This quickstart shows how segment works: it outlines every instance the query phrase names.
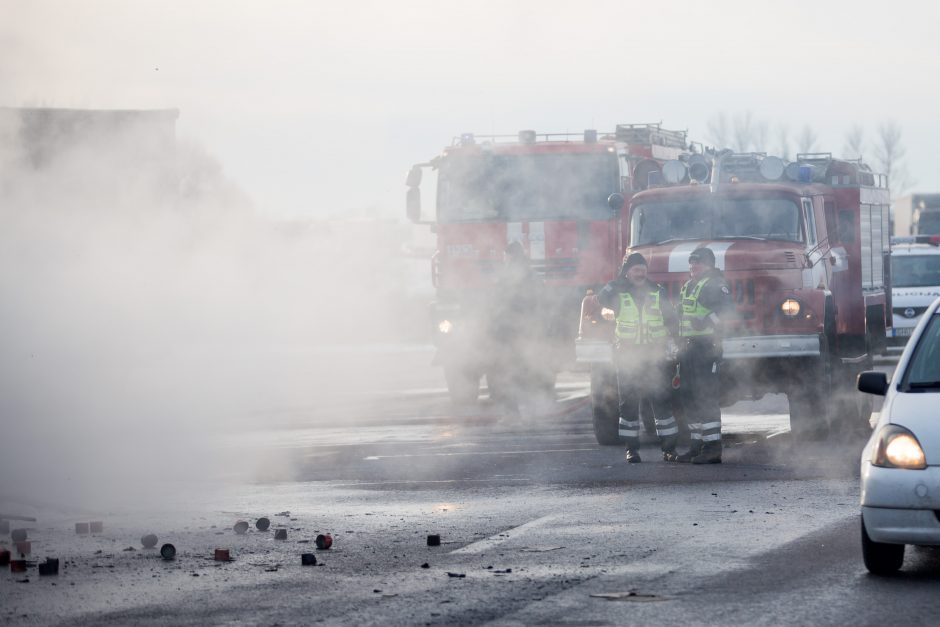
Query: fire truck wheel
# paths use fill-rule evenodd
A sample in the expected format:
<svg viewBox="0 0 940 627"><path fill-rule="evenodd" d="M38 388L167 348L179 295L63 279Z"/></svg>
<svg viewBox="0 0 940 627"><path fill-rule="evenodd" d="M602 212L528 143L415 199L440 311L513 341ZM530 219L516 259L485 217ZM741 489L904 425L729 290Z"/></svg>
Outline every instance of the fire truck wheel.
<svg viewBox="0 0 940 627"><path fill-rule="evenodd" d="M452 365L444 368L445 378L452 403L460 405L474 403L479 399L480 375L473 372L463 367Z"/></svg>
<svg viewBox="0 0 940 627"><path fill-rule="evenodd" d="M622 440L619 435L619 412L616 373L612 367L594 367L591 373L591 392L593 425L596 439L600 445L622 445Z"/></svg>
<svg viewBox="0 0 940 627"><path fill-rule="evenodd" d="M797 379L787 393L790 413L790 426L794 439L804 441L816 441L825 439L829 434L829 410L830 370L828 366L828 358L824 356L824 359L818 359L806 366L801 377Z"/></svg>

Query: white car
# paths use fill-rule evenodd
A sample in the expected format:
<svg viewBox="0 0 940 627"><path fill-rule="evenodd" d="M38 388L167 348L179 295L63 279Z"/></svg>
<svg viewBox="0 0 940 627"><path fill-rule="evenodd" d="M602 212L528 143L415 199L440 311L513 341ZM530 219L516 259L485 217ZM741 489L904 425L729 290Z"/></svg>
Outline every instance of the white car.
<svg viewBox="0 0 940 627"><path fill-rule="evenodd" d="M889 349L898 352L902 350L923 313L931 302L940 296L940 246L926 243L913 243L916 238L908 238L911 242L893 243L891 257L892 307L893 312L892 321L887 340Z"/></svg>
<svg viewBox="0 0 940 627"><path fill-rule="evenodd" d="M862 547L865 566L874 574L887 574L898 570L902 564L906 545L940 545L940 310L940 297L929 305L914 330L890 381L884 372L868 371L859 375L857 388L863 392L885 396L880 416L861 457L861 479Z"/></svg>

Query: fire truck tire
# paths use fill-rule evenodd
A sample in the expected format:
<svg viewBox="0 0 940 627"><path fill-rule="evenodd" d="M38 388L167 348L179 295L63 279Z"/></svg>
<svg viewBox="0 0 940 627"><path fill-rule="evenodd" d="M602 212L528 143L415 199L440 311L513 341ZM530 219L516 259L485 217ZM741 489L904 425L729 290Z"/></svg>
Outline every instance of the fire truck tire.
<svg viewBox="0 0 940 627"><path fill-rule="evenodd" d="M621 445L623 441L619 435L619 406L616 373L612 367L594 367L591 372L591 387L592 417L595 436L599 445Z"/></svg>
<svg viewBox="0 0 940 627"><path fill-rule="evenodd" d="M444 368L445 378L452 403L458 405L464 405L474 403L479 399L480 375L473 372L466 368L455 365L449 365Z"/></svg>
<svg viewBox="0 0 940 627"><path fill-rule="evenodd" d="M828 361L828 356L824 349L823 356L807 364L800 376L796 377L787 394L789 404L791 433L796 441L817 441L825 439L829 433L830 397L831 370Z"/></svg>

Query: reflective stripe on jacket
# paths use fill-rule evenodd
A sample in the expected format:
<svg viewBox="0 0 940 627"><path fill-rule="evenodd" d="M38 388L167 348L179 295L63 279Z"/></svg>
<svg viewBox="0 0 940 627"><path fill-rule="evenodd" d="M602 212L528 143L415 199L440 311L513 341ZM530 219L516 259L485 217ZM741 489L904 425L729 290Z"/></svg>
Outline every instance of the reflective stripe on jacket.
<svg viewBox="0 0 940 627"><path fill-rule="evenodd" d="M648 293L642 309L638 308L634 299L628 291L620 293L620 305L616 323L615 335L621 343L648 344L667 337L667 333L660 301L660 292L658 288Z"/></svg>
<svg viewBox="0 0 940 627"><path fill-rule="evenodd" d="M680 336L685 337L711 335L715 334L715 329L709 326L700 330L694 329L692 325L692 319L703 319L713 311L703 306L699 301L702 290L711 277L706 276L696 282L690 294L688 290L692 280L687 281L682 287L680 293L681 312L680 329Z"/></svg>

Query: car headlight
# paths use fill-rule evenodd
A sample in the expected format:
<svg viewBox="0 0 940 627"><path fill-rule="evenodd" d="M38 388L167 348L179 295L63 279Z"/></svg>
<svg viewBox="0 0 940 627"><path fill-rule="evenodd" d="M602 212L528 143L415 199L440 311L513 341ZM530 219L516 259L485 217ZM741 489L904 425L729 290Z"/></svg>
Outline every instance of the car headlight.
<svg viewBox="0 0 940 627"><path fill-rule="evenodd" d="M603 319L609 321L613 321L615 316L614 310L605 307L601 309L601 314Z"/></svg>
<svg viewBox="0 0 940 627"><path fill-rule="evenodd" d="M449 320L445 319L438 323L438 331L442 334L449 334L453 329L453 324Z"/></svg>
<svg viewBox="0 0 940 627"><path fill-rule="evenodd" d="M903 427L889 424L880 431L872 453L871 463L876 466L889 468L922 469L926 467L925 455L922 448L917 439L911 432Z"/></svg>
<svg viewBox="0 0 940 627"><path fill-rule="evenodd" d="M796 300L791 298L787 298L781 305L781 310L784 315L788 317L795 317L800 314L801 308L800 303Z"/></svg>

